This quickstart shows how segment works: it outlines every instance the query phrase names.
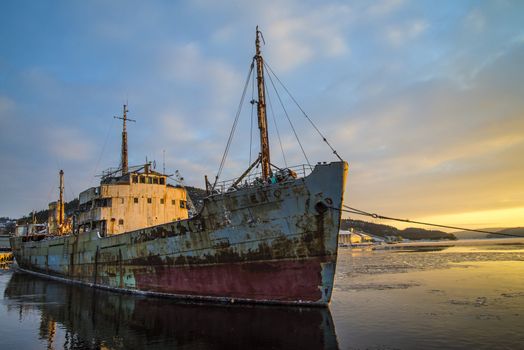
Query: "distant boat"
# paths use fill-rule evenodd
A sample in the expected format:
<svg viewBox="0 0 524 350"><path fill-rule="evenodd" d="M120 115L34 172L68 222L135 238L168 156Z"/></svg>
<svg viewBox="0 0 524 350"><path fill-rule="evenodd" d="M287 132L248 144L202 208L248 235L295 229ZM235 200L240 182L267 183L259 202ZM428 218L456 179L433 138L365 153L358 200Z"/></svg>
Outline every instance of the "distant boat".
<svg viewBox="0 0 524 350"><path fill-rule="evenodd" d="M270 163L266 110L263 60L260 50L260 31L256 30L256 53L251 67L256 66L258 95L257 110L261 149L259 158L237 179L212 186L206 181L208 195L204 198L202 207L196 215L188 217L186 189L167 185L167 175L153 170L150 163L137 168L127 167L126 107L124 105L121 168L105 173L98 187L88 189L80 194L80 202L71 233L64 231L61 216L63 202L61 198L54 208L59 218L55 225L55 231L42 234L20 234L10 239L13 252L20 270L61 280L120 291L197 300L274 304L327 305L331 297L337 258L337 244L343 197L348 164L344 161L318 164L308 172L309 167L277 168ZM260 164L262 172L255 176L247 174Z"/></svg>

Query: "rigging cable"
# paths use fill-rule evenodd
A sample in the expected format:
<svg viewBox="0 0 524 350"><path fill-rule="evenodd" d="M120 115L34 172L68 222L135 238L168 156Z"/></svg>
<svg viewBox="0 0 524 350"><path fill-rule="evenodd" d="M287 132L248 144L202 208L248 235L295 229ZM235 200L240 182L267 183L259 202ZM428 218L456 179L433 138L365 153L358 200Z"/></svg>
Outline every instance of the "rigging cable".
<svg viewBox="0 0 524 350"><path fill-rule="evenodd" d="M279 131L273 108L271 101L270 95L266 85L265 91L266 89L266 94L268 102L272 116L272 118L274 122L280 147L282 154L283 160L286 168L288 167L287 162L283 148Z"/></svg>
<svg viewBox="0 0 524 350"><path fill-rule="evenodd" d="M108 123L108 127L104 143L100 153L95 167L93 173L91 177L90 176L89 184L88 188L90 188L92 184L92 182L96 175L100 162L105 150L109 137L110 133L113 129L114 124L112 123Z"/></svg>
<svg viewBox="0 0 524 350"><path fill-rule="evenodd" d="M281 106L283 110L295 136L304 156L309 167L312 168L308 158L306 154L295 129L286 110L276 87L271 76L266 68L266 72L268 73L268 76L277 96ZM267 69L268 66L269 67L266 63L264 63Z"/></svg>
<svg viewBox="0 0 524 350"><path fill-rule="evenodd" d="M498 232L489 231L483 230L471 229L459 227L432 223L417 221L406 219L395 218L391 217L368 212L355 208L344 205L342 206L346 209L341 208L329 207L332 209L340 211L364 216L368 216L376 219L380 219L396 221L423 225L430 226L460 230L464 231L475 232L506 236L522 238L523 236L513 234Z"/></svg>
<svg viewBox="0 0 524 350"><path fill-rule="evenodd" d="M56 178L54 178L51 183L49 192L47 198L48 202L51 202L53 197L52 196L53 191L57 188L55 188L56 184ZM56 165L56 169L61 169L61 167L57 158L54 158Z"/></svg>
<svg viewBox="0 0 524 350"><path fill-rule="evenodd" d="M274 75L276 79L284 89L290 97L300 110L305 117L317 132L322 138L323 140L329 147L335 155L340 161L344 161L343 160L338 153L332 146L326 138L320 131L310 118L301 107L296 100L291 94L284 84L282 83L278 77L267 63L268 62L264 62L264 64L269 71L270 72Z"/></svg>
<svg viewBox="0 0 524 350"><path fill-rule="evenodd" d="M52 181L54 182L50 185L50 189L47 197L48 202L52 202L51 201L52 196L51 198L52 193L55 188L55 180Z"/></svg>
<svg viewBox="0 0 524 350"><path fill-rule="evenodd" d="M244 100L254 66L254 59L250 66L249 72L244 87L242 95L236 115L228 140L220 165L218 172L215 178L215 181L212 187L213 190L217 183L223 169L227 155L229 151L235 130L238 123L239 118L242 108Z"/></svg>
<svg viewBox="0 0 524 350"><path fill-rule="evenodd" d="M255 106L254 108L256 102L254 98L255 94L255 78L253 74L253 79L251 79L252 85L252 91L251 100L250 102L252 107L251 107L250 128L250 140L249 157L249 161L248 165L249 167L252 163L252 151L253 131L254 111Z"/></svg>

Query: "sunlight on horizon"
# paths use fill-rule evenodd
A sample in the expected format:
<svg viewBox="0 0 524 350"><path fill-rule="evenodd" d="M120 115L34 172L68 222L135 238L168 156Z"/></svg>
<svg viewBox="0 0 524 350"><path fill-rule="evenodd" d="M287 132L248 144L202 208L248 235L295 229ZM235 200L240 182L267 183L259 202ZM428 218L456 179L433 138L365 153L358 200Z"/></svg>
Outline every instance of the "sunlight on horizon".
<svg viewBox="0 0 524 350"><path fill-rule="evenodd" d="M516 207L514 208L476 211L435 215L412 218L410 220L425 222L435 224L459 227L469 229L505 228L520 227L524 227L524 207ZM390 225L401 229L409 227L422 227L420 228L439 230L447 232L452 232L457 230L406 223L396 222L381 220L381 223Z"/></svg>

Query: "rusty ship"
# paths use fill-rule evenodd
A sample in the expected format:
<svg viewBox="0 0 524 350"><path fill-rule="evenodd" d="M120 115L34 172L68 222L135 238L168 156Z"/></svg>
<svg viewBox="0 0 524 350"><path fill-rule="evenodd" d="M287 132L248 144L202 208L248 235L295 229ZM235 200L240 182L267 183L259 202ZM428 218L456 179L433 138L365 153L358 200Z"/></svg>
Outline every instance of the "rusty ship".
<svg viewBox="0 0 524 350"><path fill-rule="evenodd" d="M256 105L260 138L260 152L257 158L239 178L219 183L210 184L206 178L206 194L198 211L191 215L188 210L188 197L185 188L167 183L168 175L155 171L149 163L139 167L129 167L127 163L127 110L124 104L121 156L120 168L104 173L98 186L87 189L79 195L79 206L69 230L65 229L62 194L58 202L50 204L52 220L47 231L36 233L20 230L9 240L19 270L59 280L118 291L202 301L326 306L332 294L337 258L338 237L343 199L348 164L339 157L339 161L295 168L277 168L270 161L264 82L264 63L260 48L260 30L256 29L256 52L251 63L251 71L256 73L258 100L250 103ZM261 168L260 173L252 174L255 168ZM64 188L62 175L59 188Z"/></svg>

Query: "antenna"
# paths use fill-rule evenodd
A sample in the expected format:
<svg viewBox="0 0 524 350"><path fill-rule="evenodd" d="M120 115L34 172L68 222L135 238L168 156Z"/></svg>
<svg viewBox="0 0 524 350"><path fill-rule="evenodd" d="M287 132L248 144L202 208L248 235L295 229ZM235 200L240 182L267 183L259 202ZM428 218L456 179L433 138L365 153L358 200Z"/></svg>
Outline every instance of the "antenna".
<svg viewBox="0 0 524 350"><path fill-rule="evenodd" d="M64 202L63 198L64 190L64 171L60 169L59 176L59 193L58 214L58 220L59 232L62 233L61 230L63 229L64 219Z"/></svg>
<svg viewBox="0 0 524 350"><path fill-rule="evenodd" d="M163 151L163 174L165 174L165 148Z"/></svg>
<svg viewBox="0 0 524 350"><path fill-rule="evenodd" d="M136 122L136 120L131 119L127 118L127 112L130 112L127 108L127 102L123 106L123 117L120 117L114 116L115 119L119 119L123 120L122 138L121 153L121 163L122 175L124 175L128 173L128 155L127 136L126 123L127 121Z"/></svg>

